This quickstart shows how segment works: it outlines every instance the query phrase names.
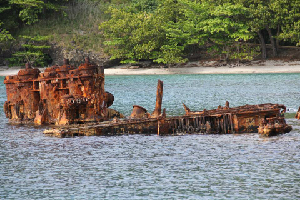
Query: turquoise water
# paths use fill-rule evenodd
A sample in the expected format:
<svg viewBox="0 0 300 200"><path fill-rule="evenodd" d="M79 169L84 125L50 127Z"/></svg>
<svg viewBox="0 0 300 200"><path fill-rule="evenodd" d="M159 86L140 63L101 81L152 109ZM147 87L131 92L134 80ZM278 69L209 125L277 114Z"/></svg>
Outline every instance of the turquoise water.
<svg viewBox="0 0 300 200"><path fill-rule="evenodd" d="M300 105L300 74L252 74L248 75L169 75L129 76L106 76L106 82L105 89L114 94L115 100L113 108L129 115L132 109L132 105L136 104L144 107L150 111L154 110L156 95L157 79L164 81L164 88L163 107L165 107L168 115L178 115L184 113L182 103L185 103L192 110L212 109L220 105L225 105L226 100L230 102L230 106L238 106L248 104L273 103L279 103L285 105L295 113Z"/></svg>
<svg viewBox="0 0 300 200"><path fill-rule="evenodd" d="M52 138L42 134L44 127L22 126L13 126L8 124L1 105L0 115L0 199L300 199L300 145L299 122L292 118L300 104L299 98L300 84L300 74L260 74L256 75L185 75L141 76L106 76L106 90L114 94L115 98L113 108L129 115L134 104L140 105L152 112L155 102L157 79L164 81L164 90L163 105L167 110L167 115L176 115L183 114L182 101L193 110L216 108L219 104L224 105L226 100L230 101L230 106L237 106L246 104L271 103L281 103L286 105L290 113L287 122L293 126L293 131L287 134L271 138L262 138L255 134L223 135L202 135L170 136L162 137L155 135L150 136L140 135L129 135L114 137L96 137ZM3 77L0 77L0 106L6 99Z"/></svg>

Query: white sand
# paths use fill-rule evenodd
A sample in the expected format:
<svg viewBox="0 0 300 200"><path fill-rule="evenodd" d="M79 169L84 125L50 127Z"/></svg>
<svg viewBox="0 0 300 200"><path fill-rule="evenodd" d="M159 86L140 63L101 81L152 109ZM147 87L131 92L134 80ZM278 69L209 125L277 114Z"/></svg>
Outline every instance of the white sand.
<svg viewBox="0 0 300 200"><path fill-rule="evenodd" d="M105 75L144 75L167 74L239 74L262 73L300 73L300 65L296 65L298 66L267 66L269 67L263 66L256 66L236 67L232 68L226 67L201 67L179 68L164 68L156 69L158 68L150 69L105 69Z"/></svg>
<svg viewBox="0 0 300 200"><path fill-rule="evenodd" d="M219 67L215 67L211 66L211 67L200 66L195 62L184 65L184 67L176 68L148 68L128 69L124 69L124 66L118 66L113 68L105 69L105 75L139 75L172 74L244 74L267 73L300 73L300 61L287 62L277 61L267 61L263 63L259 63L253 62L251 66L242 65L233 67L225 66Z"/></svg>
<svg viewBox="0 0 300 200"><path fill-rule="evenodd" d="M300 61L286 62L278 61L274 61L270 60L272 61L267 61L262 63L256 62L252 62L252 66L247 66L243 65L232 67L225 66L219 67L215 67L211 66L209 67L200 65L199 62L191 62L186 64L179 68L148 68L128 69L123 66L118 66L111 68L105 70L105 75L153 75L158 74L156 75L165 74L245 74L268 73L300 73ZM5 69L0 70L0 76L16 75L21 68L16 67ZM44 71L44 67L39 70Z"/></svg>

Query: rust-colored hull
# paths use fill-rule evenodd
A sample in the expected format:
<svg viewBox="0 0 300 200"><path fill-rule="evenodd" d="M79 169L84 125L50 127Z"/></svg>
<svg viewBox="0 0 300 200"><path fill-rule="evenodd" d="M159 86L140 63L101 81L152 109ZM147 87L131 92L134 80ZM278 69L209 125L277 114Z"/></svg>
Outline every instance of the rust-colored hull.
<svg viewBox="0 0 300 200"><path fill-rule="evenodd" d="M259 127L263 125L262 121L267 118L272 117L275 119L281 115L282 105L274 104L262 104L260 105L249 105L223 110L209 110L201 114L195 114L171 117L165 117L161 116L156 118L119 120L95 124L91 124L84 126L77 126L70 128L59 128L45 131L46 134L61 137L83 136L92 135L112 135L135 134L148 134L171 135L194 134L221 134L244 133L258 133ZM260 132L262 135L271 136L291 131L291 126L287 125L281 117L280 123L281 129L275 129L269 132L273 134L266 134Z"/></svg>
<svg viewBox="0 0 300 200"><path fill-rule="evenodd" d="M90 64L87 58L85 62L77 68L71 67L66 59L63 66L54 66L45 69L44 73L40 73L39 69L33 69L27 64L26 69L20 70L17 76L7 76L4 81L6 85L7 96L7 100L4 105L4 110L7 118L13 123L34 123L38 125L45 124L50 124L63 125L76 123L97 122L108 119L108 108L113 102L114 98L112 94L105 92L104 87L104 69L95 65Z"/></svg>
<svg viewBox="0 0 300 200"><path fill-rule="evenodd" d="M62 67L54 66L46 69L44 73L40 73L38 69L33 69L29 66L19 72L18 75L5 77L5 82L7 90L7 100L4 105L4 109L7 117L10 121L20 123L51 124L59 125L59 127L51 130L46 130L45 134L53 135L61 137L84 135L108 135L131 134L157 134L161 135L194 134L219 134L242 133L259 133L268 136L289 132L292 128L286 124L283 115L286 109L284 105L276 104L270 104L248 105L230 108L228 101L224 107L220 106L216 109L210 110L192 111L184 104L185 116L166 117L166 109L161 113L162 100L163 96L163 82L158 80L155 109L152 114L148 113L143 107L136 105L133 106L133 110L129 118L125 119L119 119L122 115L116 111L108 108L112 104L114 99L113 95L104 91L104 68L93 65L91 65L87 58L85 63L81 65L76 69L69 65L67 60ZM82 125L70 125L72 124L84 124ZM113 118L110 122L106 120Z"/></svg>

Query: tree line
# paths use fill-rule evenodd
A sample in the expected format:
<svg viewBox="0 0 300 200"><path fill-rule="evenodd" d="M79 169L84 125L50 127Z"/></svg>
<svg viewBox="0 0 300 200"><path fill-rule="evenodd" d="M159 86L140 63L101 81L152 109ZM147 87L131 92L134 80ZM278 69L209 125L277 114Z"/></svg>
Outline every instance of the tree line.
<svg viewBox="0 0 300 200"><path fill-rule="evenodd" d="M194 48L205 48L209 54L218 55L224 59L245 60L251 60L255 56L261 53L262 59L266 59L267 55L266 44L270 44L272 48L272 53L276 58L279 45L300 45L300 0L89 0L104 5L109 5L107 20L99 25L99 34L103 37L105 48L112 59L120 59L124 63L133 63L142 60L151 60L155 62L168 64L185 62L189 51ZM65 15L63 6L71 6L77 2L85 2L82 0L1 0L0 5L0 43L17 37L19 29L25 26L29 26L37 22L41 19L46 19L54 15ZM27 40L27 48L29 43L32 50L37 42L41 42L40 36L22 37Z"/></svg>
<svg viewBox="0 0 300 200"><path fill-rule="evenodd" d="M224 59L251 60L257 53L261 53L262 59L266 59L266 43L271 43L273 56L277 56L278 46L282 43L287 43L291 45L300 45L300 0L143 0L120 8L111 7L109 11L111 18L99 26L105 39L105 44L109 53L113 59L120 59L125 63L129 63L136 62L140 60L153 60L154 62L167 64L184 62L187 60L185 56L187 50L194 45L207 48L210 53L214 53L224 57ZM259 50L254 44L259 41Z"/></svg>

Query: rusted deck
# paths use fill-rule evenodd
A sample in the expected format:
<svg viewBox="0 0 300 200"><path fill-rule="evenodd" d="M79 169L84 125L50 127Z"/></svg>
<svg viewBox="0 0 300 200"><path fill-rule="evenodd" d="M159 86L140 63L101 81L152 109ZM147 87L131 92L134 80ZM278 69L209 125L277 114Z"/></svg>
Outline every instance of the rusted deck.
<svg viewBox="0 0 300 200"><path fill-rule="evenodd" d="M136 134L148 134L171 135L194 134L221 134L244 133L258 133L260 125L262 129L261 134L268 136L289 132L291 130L291 126L287 125L281 116L282 105L274 104L262 104L260 105L249 105L221 110L209 110L206 112L199 114L188 115L169 117L164 117L162 116L155 118L130 119L116 120L94 124L74 126L47 130L43 133L50 135L60 137L87 136L95 135L96 136ZM264 133L264 123L271 118L278 123L282 126L281 129L274 130ZM242 112L238 112L240 108Z"/></svg>

